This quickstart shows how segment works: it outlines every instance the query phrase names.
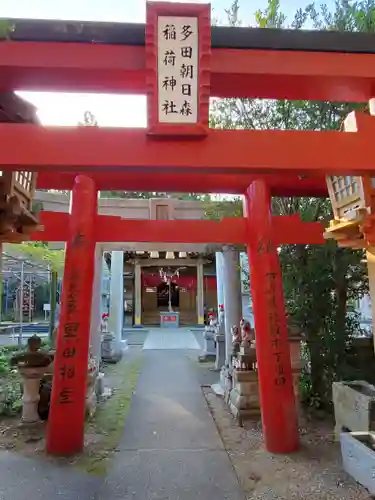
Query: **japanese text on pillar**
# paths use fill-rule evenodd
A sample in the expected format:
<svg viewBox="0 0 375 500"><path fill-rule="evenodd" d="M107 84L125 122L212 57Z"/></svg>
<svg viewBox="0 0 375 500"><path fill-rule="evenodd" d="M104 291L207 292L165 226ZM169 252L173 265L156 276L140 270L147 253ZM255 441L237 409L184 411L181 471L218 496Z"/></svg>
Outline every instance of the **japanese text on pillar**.
<svg viewBox="0 0 375 500"><path fill-rule="evenodd" d="M78 308L79 297L82 292L82 274L78 268L76 263L65 272L70 272L68 283L67 293L64 297L67 306L62 326L61 338L60 342L62 359L59 368L59 381L60 385L58 399L59 404L69 405L75 403L77 371L79 360L79 341L81 324L80 319L81 313ZM86 238L84 234L78 232L73 239L72 245L83 254L85 253Z"/></svg>
<svg viewBox="0 0 375 500"><path fill-rule="evenodd" d="M159 16L158 21L158 111L159 122L164 123L187 124L198 123L198 49L199 45L198 28L198 19L193 17L171 17Z"/></svg>

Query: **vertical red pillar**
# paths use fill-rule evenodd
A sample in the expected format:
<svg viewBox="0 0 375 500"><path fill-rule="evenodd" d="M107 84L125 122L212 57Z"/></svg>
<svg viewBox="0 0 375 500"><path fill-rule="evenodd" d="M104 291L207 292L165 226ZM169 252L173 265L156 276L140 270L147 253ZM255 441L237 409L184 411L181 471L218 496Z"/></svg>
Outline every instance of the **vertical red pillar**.
<svg viewBox="0 0 375 500"><path fill-rule="evenodd" d="M94 233L97 211L97 193L94 183L90 178L83 176L78 176L73 187L69 234L66 250L59 329L57 341L50 410L47 433L47 452L54 455L70 455L83 451L86 390L90 333L90 319L94 271L95 237Z"/></svg>
<svg viewBox="0 0 375 500"><path fill-rule="evenodd" d="M269 191L264 181L257 180L250 186L245 195L247 217L249 232L248 252L251 278L251 286L256 336L256 346L259 377L259 385L263 430L266 449L272 453L290 453L296 451L299 447L298 423L295 403L290 355L283 292L282 278L277 249L273 241L272 226L271 199Z"/></svg>

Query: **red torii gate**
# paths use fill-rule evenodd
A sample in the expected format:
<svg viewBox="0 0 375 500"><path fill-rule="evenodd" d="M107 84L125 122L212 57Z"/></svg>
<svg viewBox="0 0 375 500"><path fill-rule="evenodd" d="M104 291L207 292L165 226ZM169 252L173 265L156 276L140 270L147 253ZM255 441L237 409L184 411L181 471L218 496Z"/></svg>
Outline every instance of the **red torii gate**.
<svg viewBox="0 0 375 500"><path fill-rule="evenodd" d="M31 170L39 172L39 187L70 190L74 182L71 216L42 213L43 232L33 235L34 239L67 240L62 306L47 443L48 452L56 454L79 452L83 446L84 405L95 242L128 239L142 241L157 240L174 241L203 241L247 244L252 276L251 282L257 340L257 351L263 427L267 449L272 452L290 452L298 449L298 433L277 245L285 243L322 243L322 231L318 225L305 225L297 218L273 218L270 211L270 195L326 196L325 175L372 173L375 155L369 146L375 131L372 123L354 133L326 132L208 130L208 105L210 96L334 100L363 102L372 97L375 80L374 38L361 35L326 33L286 33L276 30L213 28L210 41L209 5L149 3L145 37L142 27L128 27L121 42L113 45L107 40L106 27L100 36L104 44L90 43L98 36L90 34L77 40L56 39L56 30L43 35L27 34L27 25L16 23L15 40L0 43L0 91L17 88L34 89L148 93L148 131L87 128L68 129L46 128L28 125L0 125L0 163L3 170ZM245 194L246 219L215 221L133 221L97 216L97 191L109 189L164 191L224 192ZM164 86L165 78L174 78L182 87L181 73L164 72L162 64L167 51L180 51L184 47L172 38L162 38L168 24L178 28L191 27L192 68L189 95L181 93L173 106ZM365 53L358 54L351 44L358 35ZM164 109L185 111L172 119L163 115ZM190 115L182 95L189 97ZM64 424L68 417L72 424L69 428Z"/></svg>
<svg viewBox="0 0 375 500"><path fill-rule="evenodd" d="M79 452L83 447L87 357L89 346L90 312L94 271L94 255L96 242L115 242L127 240L140 242L199 243L229 243L248 246L248 252L251 265L253 307L257 332L257 355L262 406L262 414L266 443L269 450L275 452L290 452L298 449L298 430L293 391L291 366L283 300L282 281L276 246L283 244L324 244L323 227L319 222L305 223L297 215L287 216L272 216L270 212L270 193L264 180L254 181L245 196L248 218L230 218L219 221L211 220L129 220L97 214L97 192L94 182L88 176L78 176L74 183L71 214L54 212L41 212L41 230L31 235L31 240L54 241L67 241L60 325L56 350L54 380L48 429L47 450L54 454L69 454ZM64 424L68 415L72 423L67 431ZM280 437L280 427L284 433Z"/></svg>

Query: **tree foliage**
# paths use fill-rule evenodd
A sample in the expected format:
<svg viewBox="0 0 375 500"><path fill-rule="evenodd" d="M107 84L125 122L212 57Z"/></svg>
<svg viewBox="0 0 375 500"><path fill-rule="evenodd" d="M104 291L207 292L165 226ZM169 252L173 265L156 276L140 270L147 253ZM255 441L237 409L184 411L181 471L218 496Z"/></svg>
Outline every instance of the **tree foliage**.
<svg viewBox="0 0 375 500"><path fill-rule="evenodd" d="M26 242L28 243L14 244L5 244L4 250L12 255L23 257L38 264L42 264L61 275L63 271L64 266L65 252L62 250L53 250L49 248L47 243L41 242Z"/></svg>
<svg viewBox="0 0 375 500"><path fill-rule="evenodd" d="M368 290L365 266L363 262L363 253L339 248L332 241L321 246L301 245L290 245L282 247L279 254L283 273L285 301L288 312L305 333L309 355L311 361L310 394L319 396L320 401L330 400L330 385L333 380L352 376L346 364L346 358L353 335L359 332L359 322L353 306ZM217 99L212 105L211 126L228 129L266 129L321 130L338 130L347 114L354 109L366 109L367 105L350 103L247 99ZM375 0L367 0L360 2L350 2L346 0L337 0L332 13L325 4L319 7L312 3L304 9L298 9L290 23L282 12L279 0L269 0L265 10L256 12L255 16L258 26L264 28L284 28L299 29L310 27L316 29L356 31L375 31ZM275 198L273 202L273 213L279 215L287 215L297 213L306 221L320 221L325 224L332 217L330 203L327 199L299 198ZM238 25L240 17L240 4L236 0L228 11L229 24Z"/></svg>

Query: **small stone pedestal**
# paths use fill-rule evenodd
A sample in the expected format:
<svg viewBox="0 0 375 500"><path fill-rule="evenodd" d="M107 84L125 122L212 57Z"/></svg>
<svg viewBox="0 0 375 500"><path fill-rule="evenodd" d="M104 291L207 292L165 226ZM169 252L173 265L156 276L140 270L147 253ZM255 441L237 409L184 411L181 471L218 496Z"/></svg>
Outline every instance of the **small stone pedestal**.
<svg viewBox="0 0 375 500"><path fill-rule="evenodd" d="M207 359L216 357L216 347L215 342L216 328L212 327L213 331L206 331L206 329L203 333L203 356Z"/></svg>
<svg viewBox="0 0 375 500"><path fill-rule="evenodd" d="M118 343L114 334L109 332L105 332L103 336L101 346L101 354L102 360L111 363L116 363L121 360L122 356L122 352L121 347Z"/></svg>
<svg viewBox="0 0 375 500"><path fill-rule="evenodd" d="M224 366L225 362L225 334L220 333L215 336L216 344L216 355L215 366L215 370L219 371Z"/></svg>
<svg viewBox="0 0 375 500"><path fill-rule="evenodd" d="M258 383L258 370L244 370L234 369L232 375L232 383L233 387L230 393L228 402L231 411L234 416L239 419L240 423L244 420L258 419L261 415L259 390ZM298 418L301 419L302 415L300 409L299 384L300 369L296 368L292 370L294 393ZM252 358L250 356L249 360L251 365Z"/></svg>
<svg viewBox="0 0 375 500"><path fill-rule="evenodd" d="M22 412L21 422L24 424L35 424L41 422L38 412L38 405L40 398L39 392L41 380L47 367L25 367L19 366L18 368L23 380Z"/></svg>
<svg viewBox="0 0 375 500"><path fill-rule="evenodd" d="M210 325L206 326L203 332L203 336L204 346L203 353L199 357L199 361L204 362L214 360L216 359L216 354L215 337L218 331L218 326L215 322L211 320Z"/></svg>
<svg viewBox="0 0 375 500"><path fill-rule="evenodd" d="M228 402L232 414L241 421L247 419L258 418L260 414L259 392L258 385L258 373L253 370L240 370L234 369L232 375L232 381L233 387L230 393Z"/></svg>
<svg viewBox="0 0 375 500"><path fill-rule="evenodd" d="M236 356L239 369L250 371L255 369L256 361L256 351L255 346L251 345L241 345L239 351Z"/></svg>
<svg viewBox="0 0 375 500"><path fill-rule="evenodd" d="M254 341L242 341L238 352L233 359L234 368L232 374L232 388L228 400L229 407L234 416L239 419L240 423L244 420L258 418L260 417L260 400L258 384L258 375L256 359L256 350ZM295 397L296 409L300 420L302 416L300 409L299 381L301 370L303 365L300 354L301 335L293 330L292 335L289 328L289 341L294 393Z"/></svg>
<svg viewBox="0 0 375 500"><path fill-rule="evenodd" d="M216 350L215 341L213 337L210 337L206 334L204 334L204 346L203 357L206 359L212 358L216 357Z"/></svg>

